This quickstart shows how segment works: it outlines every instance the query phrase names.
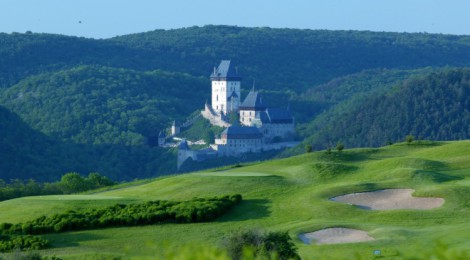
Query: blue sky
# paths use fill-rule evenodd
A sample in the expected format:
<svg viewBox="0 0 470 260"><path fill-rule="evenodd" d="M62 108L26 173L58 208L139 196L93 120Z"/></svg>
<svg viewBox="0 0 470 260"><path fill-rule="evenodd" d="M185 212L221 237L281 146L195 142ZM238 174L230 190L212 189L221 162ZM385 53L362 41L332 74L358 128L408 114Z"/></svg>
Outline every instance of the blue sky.
<svg viewBox="0 0 470 260"><path fill-rule="evenodd" d="M168 29L211 24L218 24L252 27L266 26L277 28L321 29L340 30L360 30L406 32L420 32L470 35L470 0L321 0L288 0L158 0L0 0L0 32L23 32L28 31L53 33L98 38L104 38L159 29Z"/></svg>

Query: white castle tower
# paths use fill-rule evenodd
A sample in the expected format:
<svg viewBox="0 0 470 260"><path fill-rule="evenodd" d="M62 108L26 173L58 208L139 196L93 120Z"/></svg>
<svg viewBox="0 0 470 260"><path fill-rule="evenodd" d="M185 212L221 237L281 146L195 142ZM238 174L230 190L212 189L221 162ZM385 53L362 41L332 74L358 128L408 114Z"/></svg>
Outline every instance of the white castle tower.
<svg viewBox="0 0 470 260"><path fill-rule="evenodd" d="M227 114L233 111L237 112L239 107L240 99L240 92L241 78L232 64L230 60L222 60L218 68L214 68L214 70L210 77L212 84L212 102L211 102L213 110L222 114Z"/></svg>

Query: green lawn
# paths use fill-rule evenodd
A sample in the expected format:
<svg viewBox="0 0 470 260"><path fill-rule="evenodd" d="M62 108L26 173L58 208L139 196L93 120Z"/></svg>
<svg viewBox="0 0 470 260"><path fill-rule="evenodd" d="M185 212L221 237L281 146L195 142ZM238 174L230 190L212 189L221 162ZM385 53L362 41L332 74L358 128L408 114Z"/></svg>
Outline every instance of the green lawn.
<svg viewBox="0 0 470 260"><path fill-rule="evenodd" d="M0 222L19 222L34 218L43 214L47 215L78 207L98 207L121 202L129 203L135 201L165 199L186 199L238 193L243 195L244 201L215 222L195 224L173 224L107 229L46 235L54 247L42 252L46 254L67 257L127 256L139 258L157 256L165 259L170 252L193 246L219 247L224 237L236 230L249 228L288 231L294 239L303 259L332 258L352 259L357 255L366 259L373 258L373 250L381 250L381 256L393 258L408 257L415 254L422 255L434 249L439 242L449 247L448 251L469 250L470 218L470 141L454 142L415 142L411 145L399 144L377 149L353 149L327 155L323 152L316 152L285 159L260 163L218 172L210 171L161 178L149 183L88 195L30 197L0 202ZM384 188L414 188L416 196L427 196L442 197L446 200L442 207L431 210L366 211L351 205L329 201L331 197L346 193L375 190ZM377 240L369 242L334 245L305 245L297 238L298 234L336 226L356 228L368 231Z"/></svg>

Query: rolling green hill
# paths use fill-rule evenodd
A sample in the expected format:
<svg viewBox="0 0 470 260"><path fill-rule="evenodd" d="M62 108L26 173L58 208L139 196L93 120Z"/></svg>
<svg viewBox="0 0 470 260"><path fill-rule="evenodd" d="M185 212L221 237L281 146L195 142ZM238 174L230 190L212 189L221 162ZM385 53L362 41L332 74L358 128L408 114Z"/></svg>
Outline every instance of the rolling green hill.
<svg viewBox="0 0 470 260"><path fill-rule="evenodd" d="M466 131L468 103L458 101L468 99L468 92L463 85L457 85L458 100L451 95L446 96L446 103L433 106L427 98L440 98L411 93L416 100L411 104L397 106L393 100L407 99L396 93L408 78L418 75L428 75L444 66L470 66L470 37L449 35L257 28L211 25L170 30L158 30L101 40L47 34L25 33L0 34L0 104L19 116L29 127L59 142L69 143L74 146L72 155L54 146L48 146L47 158L36 160L36 150L25 149L13 160L4 160L5 165L0 165L0 178L9 179L14 168L22 178L48 175L59 176L66 171L84 172L97 170L115 179L139 178L174 172L174 166L170 160L171 151L164 152L155 148L157 134L173 120L184 121L186 117L203 106L210 94L209 74L220 59L233 59L244 78L242 96L244 97L254 78L265 99L271 106L286 106L290 103L301 135L319 149L341 140L349 147L382 145L387 140L395 141L410 133L421 138L445 140L470 138ZM388 106L379 106L380 110L373 112L385 95ZM414 110L405 119L395 114L404 115L409 108ZM426 110L433 108L432 116L422 117ZM35 168L52 170L28 174ZM137 163L120 163L125 157ZM18 141L4 137L5 142L12 144ZM365 120L357 116L366 109ZM100 158L102 163L92 160L88 157ZM351 125L356 122L365 122L362 126ZM442 116L447 120L433 120ZM383 121L392 116L394 120ZM299 146L297 153L304 148Z"/></svg>
<svg viewBox="0 0 470 260"><path fill-rule="evenodd" d="M22 179L26 180L31 178L37 181L43 182L58 181L63 174L70 172L78 172L85 175L91 172L99 172L116 180L132 180L138 178L144 178L153 177L174 172L176 165L176 159L172 150L164 150L158 147L140 146L126 146L115 144L103 144L97 145L66 142L46 135L33 129L22 121L19 116L0 105L0 155L0 178L7 182L11 179Z"/></svg>
<svg viewBox="0 0 470 260"><path fill-rule="evenodd" d="M181 73L173 73L158 71L145 73L129 70L92 66L81 66L67 70L30 77L21 81L4 92L0 101L6 107L20 115L25 122L43 133L61 140L87 144L115 144L131 146L151 144L156 145L158 132L170 126L172 120L183 119L193 111L203 106L205 98L210 94L210 86L207 79L197 78Z"/></svg>
<svg viewBox="0 0 470 260"><path fill-rule="evenodd" d="M209 26L193 27L171 30L158 30L101 40L96 40L58 35L27 33L0 34L0 86L7 87L15 84L23 78L40 73L66 69L79 65L97 65L146 71L159 69L167 71L186 72L196 76L207 76L215 65L222 59L234 59L247 83L254 79L265 89L281 89L299 92L313 86L345 75L359 72L366 69L383 68L417 68L429 66L469 66L470 37L448 35L345 31L308 30L260 28L248 28L229 26Z"/></svg>
<svg viewBox="0 0 470 260"><path fill-rule="evenodd" d="M221 247L222 240L232 232L242 229L263 229L273 231L288 231L293 238L303 258L347 259L357 254L363 257L373 257L373 250L381 250L381 256L387 258L408 258L414 256L424 257L436 250L451 257L452 252L467 252L470 246L467 236L469 231L468 220L470 212L469 198L470 182L470 141L448 142L419 141L408 144L401 143L381 148L353 149L329 154L316 152L285 159L243 166L226 171L209 171L159 178L151 183L87 195L29 197L0 202L0 217L2 221L17 223L35 218L45 214L53 214L77 208L100 207L119 202L126 203L162 199L182 200L197 197L209 197L238 192L244 199L242 203L213 223L183 224L170 224L139 227L114 228L46 235L53 247L40 253L65 257L106 257L127 256L139 258L146 257L168 257L203 250ZM351 205L329 201L331 197L348 193L376 190L387 188L409 188L417 190L413 196L440 197L445 199L444 206L431 210L409 210L369 211ZM368 242L332 245L305 245L297 237L300 233L338 226L364 230L377 240ZM438 241L449 248L438 247Z"/></svg>
<svg viewBox="0 0 470 260"><path fill-rule="evenodd" d="M359 72L366 69L383 68L399 68L406 69L430 66L464 66L469 63L470 37L446 35L366 32L259 28L248 28L229 26L209 26L194 27L172 30L158 30L112 38L108 40L136 49L171 55L172 59L163 66L173 66L165 70L185 71L197 75L205 75L221 59L233 59L248 82L254 79L265 89L289 90L299 92L315 85L346 75ZM191 63L200 65L191 67ZM161 64L161 60L154 63Z"/></svg>
<svg viewBox="0 0 470 260"><path fill-rule="evenodd" d="M73 155L66 149L60 149L59 142L39 132L32 129L26 124L15 114L5 108L0 106L0 128L1 132L0 143L0 163L2 171L1 178L7 180L16 178L23 179L33 178L37 180L48 180L49 178L41 176L49 171L60 169L59 172L67 169L63 164L72 163L68 166L79 168L79 161L73 162L67 162L63 160L56 160L60 157L66 158ZM60 177L59 175L53 177L54 179Z"/></svg>
<svg viewBox="0 0 470 260"><path fill-rule="evenodd" d="M312 121L303 126L302 132L304 136L308 137L307 141L317 147L324 147L328 145L335 145L339 140L349 147L381 146L389 142L395 142L403 139L407 134L411 134L420 139L439 140L461 140L470 138L470 68L448 68L440 70L427 70L400 72L391 72L382 73L378 76L369 77L362 75L357 75L355 79L348 78L331 89L328 94L340 93L335 99L342 99L341 95L349 95L349 98L344 98L342 102L332 105L329 110L321 114ZM374 88L366 90L371 84ZM316 89L314 93L322 93ZM327 87L335 83L330 83ZM357 84L361 84L359 88Z"/></svg>

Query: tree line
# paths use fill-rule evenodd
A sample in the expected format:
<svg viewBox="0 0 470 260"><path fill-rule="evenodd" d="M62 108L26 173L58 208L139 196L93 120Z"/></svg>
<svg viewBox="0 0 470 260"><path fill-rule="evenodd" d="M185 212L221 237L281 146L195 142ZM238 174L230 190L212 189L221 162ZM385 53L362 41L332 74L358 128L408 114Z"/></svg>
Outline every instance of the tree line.
<svg viewBox="0 0 470 260"><path fill-rule="evenodd" d="M17 179L13 179L8 183L1 179L0 180L0 201L21 197L30 196L46 195L65 194L70 194L115 185L116 183L109 178L98 173L90 173L88 176L84 177L77 173L68 173L63 175L60 181L40 183L32 179L25 180Z"/></svg>

